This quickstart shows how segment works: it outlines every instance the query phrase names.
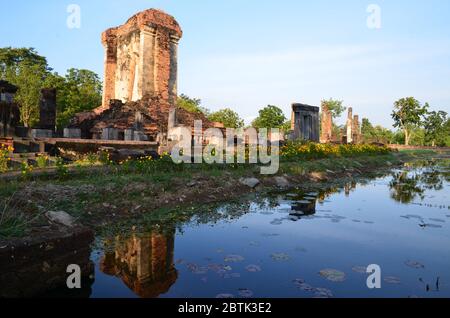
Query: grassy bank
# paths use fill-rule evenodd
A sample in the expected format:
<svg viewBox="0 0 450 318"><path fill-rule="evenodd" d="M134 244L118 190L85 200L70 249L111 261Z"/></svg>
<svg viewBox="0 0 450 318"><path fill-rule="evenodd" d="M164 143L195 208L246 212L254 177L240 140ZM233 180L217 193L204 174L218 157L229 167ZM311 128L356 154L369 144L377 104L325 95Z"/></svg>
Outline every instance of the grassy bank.
<svg viewBox="0 0 450 318"><path fill-rule="evenodd" d="M19 178L0 181L0 240L35 235L53 230L44 215L48 211L64 211L77 218L80 223L100 231L115 228L111 225L128 220L142 219L149 223L184 221L197 212L193 207L219 202L233 202L236 198L256 191L238 182L241 177L257 177L261 182L258 192L270 191L278 187L274 176L261 176L259 167L254 165L175 165L167 158L157 161L147 159L122 163L121 165L87 166L70 170L64 167L55 174L40 174L35 177ZM326 185L344 179L350 179L357 176L369 176L407 161L429 158L436 155L434 151L407 151L398 153L390 152L375 154L354 154L350 156L330 156L326 158L299 160L295 158L284 158L280 164L278 176L284 176L291 186L300 186L309 187L321 183Z"/></svg>

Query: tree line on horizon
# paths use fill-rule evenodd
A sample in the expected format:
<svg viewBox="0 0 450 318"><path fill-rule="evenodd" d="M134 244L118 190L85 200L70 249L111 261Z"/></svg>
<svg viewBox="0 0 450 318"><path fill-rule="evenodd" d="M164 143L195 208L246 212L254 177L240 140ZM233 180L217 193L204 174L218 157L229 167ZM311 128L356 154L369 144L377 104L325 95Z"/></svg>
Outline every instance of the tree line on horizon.
<svg viewBox="0 0 450 318"><path fill-rule="evenodd" d="M61 128L67 125L72 117L77 113L91 110L101 105L102 101L102 82L96 73L91 70L71 68L62 77L49 66L46 57L39 55L34 48L16 48L6 47L0 49L0 78L13 84L19 88L14 100L20 107L21 122L27 127L31 127L39 121L39 106L40 92L42 88L57 88L57 125ZM374 126L366 117L362 119L361 129L363 140L368 143L374 142L381 143L393 143L411 145L450 146L450 121L445 111L431 111L428 103L422 104L413 97L402 98L395 102L391 116L398 131L393 131L378 125ZM200 99L181 94L177 101L177 106L192 112L202 113L211 121L223 123L225 127L234 128L245 128L245 123L238 113L230 108L225 108L212 112L203 106ZM273 105L268 105L259 111L258 116L249 126L256 128L278 128L288 132L291 127L291 122L285 115L280 107ZM333 118L333 133L340 139L341 130L345 130L345 125L340 126L334 123L346 110L343 101L330 98L320 102L330 110Z"/></svg>

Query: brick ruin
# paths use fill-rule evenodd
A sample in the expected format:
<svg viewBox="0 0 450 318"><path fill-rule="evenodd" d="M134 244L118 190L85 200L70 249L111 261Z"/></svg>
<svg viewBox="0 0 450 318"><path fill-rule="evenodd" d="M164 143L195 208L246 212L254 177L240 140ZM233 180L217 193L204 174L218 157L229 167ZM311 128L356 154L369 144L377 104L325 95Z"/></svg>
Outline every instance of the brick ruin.
<svg viewBox="0 0 450 318"><path fill-rule="evenodd" d="M332 118L332 113L324 103L322 103L321 126L321 135L320 139L321 143L328 143L333 141L333 134L332 127L333 123Z"/></svg>
<svg viewBox="0 0 450 318"><path fill-rule="evenodd" d="M341 130L341 136L340 141L338 137L333 134L333 125L332 114L329 110L325 104L322 104L321 125L321 132L320 143L325 143L336 142L357 144L362 142L361 133L361 129L358 115L353 115L353 108L349 107L346 123L346 128Z"/></svg>
<svg viewBox="0 0 450 318"><path fill-rule="evenodd" d="M86 138L103 139L107 137L123 140L127 139L143 141L149 140L154 141L161 140L161 135L167 135L167 128L170 111L176 108L177 93L178 57L178 43L182 36L182 31L176 20L171 16L159 10L151 9L136 14L127 21L124 25L106 30L102 35L102 40L105 50L105 73L102 106L90 112L81 113L76 115L68 128L72 130L81 128L81 137ZM194 120L203 120L204 129L215 126L202 114L190 113L182 109L177 109L177 122L182 125L193 126ZM104 129L111 129L112 134L108 133L103 134Z"/></svg>

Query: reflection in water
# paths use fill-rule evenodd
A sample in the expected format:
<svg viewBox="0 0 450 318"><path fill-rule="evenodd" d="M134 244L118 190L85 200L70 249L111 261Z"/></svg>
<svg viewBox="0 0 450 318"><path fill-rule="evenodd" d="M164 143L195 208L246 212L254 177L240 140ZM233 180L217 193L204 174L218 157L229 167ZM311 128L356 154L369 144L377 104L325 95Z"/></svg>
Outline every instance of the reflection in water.
<svg viewBox="0 0 450 318"><path fill-rule="evenodd" d="M437 166L433 166L428 163L421 163L421 169L417 169L417 165L407 170L394 172L392 175L392 180L389 184L391 192L391 198L402 203L410 203L417 198L422 200L425 198L424 194L426 190L433 190L438 191L444 189L445 173L442 173ZM416 169L410 169L415 167Z"/></svg>
<svg viewBox="0 0 450 318"><path fill-rule="evenodd" d="M153 298L158 296L167 292L177 279L178 275L174 265L174 240L175 230L163 233L153 232L139 236L135 235L125 240L118 237L115 240L112 252L106 252L100 263L100 270L106 274L121 278L124 283L140 297L149 298Z"/></svg>

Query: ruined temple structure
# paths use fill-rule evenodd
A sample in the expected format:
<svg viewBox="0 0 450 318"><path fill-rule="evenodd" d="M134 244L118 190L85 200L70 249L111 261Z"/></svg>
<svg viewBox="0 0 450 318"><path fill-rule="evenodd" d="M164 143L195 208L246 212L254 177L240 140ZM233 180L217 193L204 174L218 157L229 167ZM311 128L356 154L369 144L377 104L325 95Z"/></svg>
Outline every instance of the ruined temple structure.
<svg viewBox="0 0 450 318"><path fill-rule="evenodd" d="M292 138L296 140L301 140L319 142L320 137L319 116L319 107L296 103L292 104L291 130L294 132Z"/></svg>
<svg viewBox="0 0 450 318"><path fill-rule="evenodd" d="M328 143L333 141L332 128L333 123L332 120L332 114L331 112L325 104L322 104L321 126L321 133L320 142L323 143Z"/></svg>
<svg viewBox="0 0 450 318"><path fill-rule="evenodd" d="M175 230L167 230L164 234L153 232L145 235L133 237L124 241L118 239L114 247L114 250L106 254L102 259L100 265L100 270L105 274L121 278L127 286L139 296L145 298L154 298L169 291L170 287L175 283L178 277L178 273L174 264L174 236Z"/></svg>
<svg viewBox="0 0 450 318"><path fill-rule="evenodd" d="M40 108L40 113L39 128L42 129L55 131L56 127L56 98L57 94L56 89L52 88L41 89Z"/></svg>
<svg viewBox="0 0 450 318"><path fill-rule="evenodd" d="M361 142L361 130L359 120L359 116L357 115L353 116L353 109L350 107L348 110L348 115L346 125L346 132L344 136L343 137L343 143L347 143L349 144L351 143L356 144Z"/></svg>
<svg viewBox="0 0 450 318"><path fill-rule="evenodd" d="M13 85L6 81L1 80L0 83L0 137L13 137L15 133L15 126L19 123L20 119L20 114L18 106L13 102L14 96L18 89L17 87Z"/></svg>
<svg viewBox="0 0 450 318"><path fill-rule="evenodd" d="M102 35L102 42L105 48L105 74L102 106L93 111L77 114L70 124L69 129L81 129L81 137L86 138L117 138L121 140L130 139L156 141L159 135L166 134L170 109L176 107L177 91L178 43L182 36L182 31L176 20L171 16L159 10L151 9L136 14L127 21L124 25L106 30ZM214 126L201 114L193 114L180 109L177 113L179 125L193 126L194 120L202 120L205 128ZM107 133L103 134L103 129L108 129Z"/></svg>

